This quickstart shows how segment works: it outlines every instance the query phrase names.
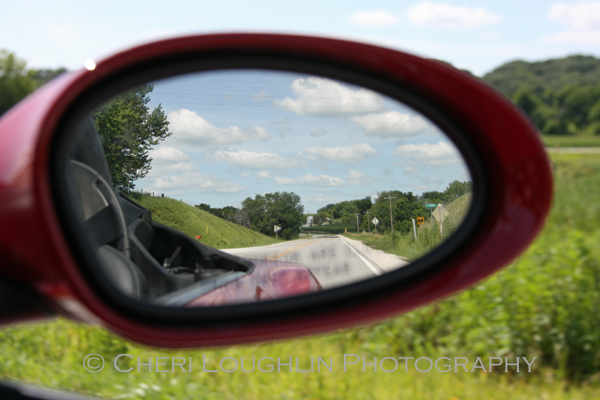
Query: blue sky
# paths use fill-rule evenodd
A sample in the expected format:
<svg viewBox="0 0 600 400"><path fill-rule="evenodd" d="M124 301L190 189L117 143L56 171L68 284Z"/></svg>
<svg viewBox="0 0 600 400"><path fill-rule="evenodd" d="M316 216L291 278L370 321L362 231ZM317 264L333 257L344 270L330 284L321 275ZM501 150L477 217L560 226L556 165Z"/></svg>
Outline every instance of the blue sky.
<svg viewBox="0 0 600 400"><path fill-rule="evenodd" d="M424 56L443 59L480 75L507 61L515 59L538 60L581 53L596 55L600 54L600 2L519 0L489 1L458 0L434 1L304 1L182 1L172 0L168 2L107 0L91 2L68 0L38 1L29 0L13 1L3 0L0 15L0 46L16 52L34 67L52 67L65 66L72 69L81 67L85 59L97 59L127 47L163 37L214 32L241 31L285 32L338 37L369 42L404 50Z"/></svg>
<svg viewBox="0 0 600 400"><path fill-rule="evenodd" d="M149 107L162 106L169 119L172 135L151 151L153 166L148 176L136 183L138 188L180 199L190 204L207 203L214 207L237 206L247 197L277 191L292 191L300 195L306 212L312 212L329 203L377 196L379 192L393 189L416 193L433 190L443 191L452 180L470 180L469 172L457 150L438 128L418 113L402 104L366 89L346 83L309 75L272 71L240 70L191 74L155 82Z"/></svg>

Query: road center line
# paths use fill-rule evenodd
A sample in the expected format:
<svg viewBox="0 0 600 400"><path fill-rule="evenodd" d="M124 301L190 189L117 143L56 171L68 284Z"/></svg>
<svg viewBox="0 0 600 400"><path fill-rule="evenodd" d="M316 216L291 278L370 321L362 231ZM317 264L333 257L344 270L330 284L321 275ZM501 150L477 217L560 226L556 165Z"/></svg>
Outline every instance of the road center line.
<svg viewBox="0 0 600 400"><path fill-rule="evenodd" d="M264 260L275 260L281 257L299 249L319 240L320 239L316 239L311 241L284 251L264 258Z"/></svg>
<svg viewBox="0 0 600 400"><path fill-rule="evenodd" d="M346 246L348 246L364 263L377 275L381 275L381 272L376 268L368 261L355 250L351 245L346 242L342 236L338 236Z"/></svg>

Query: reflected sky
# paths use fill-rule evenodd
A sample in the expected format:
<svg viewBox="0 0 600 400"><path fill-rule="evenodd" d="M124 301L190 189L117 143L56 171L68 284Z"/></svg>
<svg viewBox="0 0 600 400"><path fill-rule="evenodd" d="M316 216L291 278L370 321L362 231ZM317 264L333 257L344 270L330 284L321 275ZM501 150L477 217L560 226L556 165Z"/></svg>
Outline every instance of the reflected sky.
<svg viewBox="0 0 600 400"><path fill-rule="evenodd" d="M382 190L397 190L419 194L425 191L443 191L452 180L469 180L470 176L462 158L448 138L435 126L418 113L402 104L366 89L338 81L295 73L249 70L226 70L185 75L156 82L148 104L152 109L160 103L168 117L173 135L151 150L152 168L146 177L135 182L137 188L179 199L191 204L207 203L213 207L238 206L247 197L277 191L292 191L300 195L306 212L310 214L326 204L372 196L373 200Z"/></svg>

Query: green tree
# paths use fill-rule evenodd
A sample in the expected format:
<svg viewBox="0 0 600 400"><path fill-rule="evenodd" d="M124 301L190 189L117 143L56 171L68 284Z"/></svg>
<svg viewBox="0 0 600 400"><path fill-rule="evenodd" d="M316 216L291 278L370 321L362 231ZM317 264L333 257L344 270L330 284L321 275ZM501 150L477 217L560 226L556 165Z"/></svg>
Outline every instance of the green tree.
<svg viewBox="0 0 600 400"><path fill-rule="evenodd" d="M450 202L463 195L471 191L472 183L469 181L462 181L455 180L450 183L444 192L446 196L446 202Z"/></svg>
<svg viewBox="0 0 600 400"><path fill-rule="evenodd" d="M169 122L160 104L151 111L147 105L150 100L148 95L153 89L153 85L146 84L126 92L100 107L93 115L98 131L101 137L114 187L122 189L134 188L133 181L144 177L150 169L150 164L152 160L149 156L148 151L171 134L168 129Z"/></svg>
<svg viewBox="0 0 600 400"><path fill-rule="evenodd" d="M195 205L195 207L205 211L208 212L210 212L211 208L210 205L209 205L205 203L200 203L202 204Z"/></svg>
<svg viewBox="0 0 600 400"><path fill-rule="evenodd" d="M303 220L304 207L301 203L300 196L292 192L276 192L263 195L256 195L254 199L250 197L246 198L242 203L242 209L250 220L250 229L257 231L270 236L275 236L274 229L274 225L282 227L279 236L288 240L298 236Z"/></svg>
<svg viewBox="0 0 600 400"><path fill-rule="evenodd" d="M33 91L36 87L36 82L32 79L31 74L26 67L26 62L18 57L13 53L6 50L0 50L0 116L14 105Z"/></svg>

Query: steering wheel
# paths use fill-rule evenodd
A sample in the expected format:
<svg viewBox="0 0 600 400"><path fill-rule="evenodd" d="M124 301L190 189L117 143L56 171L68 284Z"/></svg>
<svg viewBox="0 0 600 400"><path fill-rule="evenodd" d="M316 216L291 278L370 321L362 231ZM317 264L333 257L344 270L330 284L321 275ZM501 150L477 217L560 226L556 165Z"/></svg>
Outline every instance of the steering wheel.
<svg viewBox="0 0 600 400"><path fill-rule="evenodd" d="M120 204L117 195L105 178L100 175L97 171L85 164L75 160L71 160L79 192L80 203L83 214L83 218L86 223L96 216L97 219L102 216L98 214L111 205L118 219L119 236L122 236L121 245L121 251L127 259L131 259L130 246L126 220ZM113 232L108 232L105 224L98 227L92 226L92 230L96 230L96 236L109 238Z"/></svg>

